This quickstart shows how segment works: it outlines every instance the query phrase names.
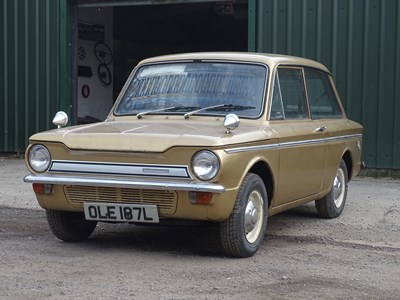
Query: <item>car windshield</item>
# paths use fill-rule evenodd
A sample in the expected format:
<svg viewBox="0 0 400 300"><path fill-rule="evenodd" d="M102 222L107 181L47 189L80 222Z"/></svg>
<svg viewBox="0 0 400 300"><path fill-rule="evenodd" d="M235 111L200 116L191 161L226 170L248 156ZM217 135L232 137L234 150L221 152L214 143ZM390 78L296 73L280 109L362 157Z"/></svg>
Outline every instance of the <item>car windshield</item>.
<svg viewBox="0 0 400 300"><path fill-rule="evenodd" d="M134 76L121 100L114 111L118 115L135 115L140 116L152 114L179 114L187 116L194 115L225 115L229 113L236 113L239 117L256 118L262 114L265 84L267 76L267 69L264 65L236 63L214 62L187 62L183 63L166 63L155 65L146 65L141 67L135 72Z"/></svg>

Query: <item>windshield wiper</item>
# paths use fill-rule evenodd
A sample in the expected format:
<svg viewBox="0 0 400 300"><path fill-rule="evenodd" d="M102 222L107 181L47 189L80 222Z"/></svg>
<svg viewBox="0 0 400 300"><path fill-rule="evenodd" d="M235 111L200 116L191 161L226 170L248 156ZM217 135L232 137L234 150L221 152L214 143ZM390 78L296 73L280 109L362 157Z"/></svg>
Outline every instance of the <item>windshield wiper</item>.
<svg viewBox="0 0 400 300"><path fill-rule="evenodd" d="M198 106L178 106L176 107L175 107L174 111L181 111L179 110L190 111L200 109L200 107Z"/></svg>
<svg viewBox="0 0 400 300"><path fill-rule="evenodd" d="M226 105L224 104L219 104L221 105L207 106L209 107L200 108L198 109L185 114L184 117L186 119L187 119L192 115L194 114L202 111L211 109L221 107Z"/></svg>
<svg viewBox="0 0 400 300"><path fill-rule="evenodd" d="M226 111L226 112L234 110L242 110L255 109L255 107L251 106L246 106L230 104L222 104L218 105L210 106L198 109L185 114L183 118L187 119L192 115L202 111L208 110L219 111Z"/></svg>
<svg viewBox="0 0 400 300"><path fill-rule="evenodd" d="M246 106L230 104L225 104L225 105L211 109L211 110L218 111L226 111L226 112L234 110L238 111L243 110L254 109L257 107L251 106Z"/></svg>
<svg viewBox="0 0 400 300"><path fill-rule="evenodd" d="M202 111L208 110L219 111L226 111L226 112L234 110L240 110L255 109L255 107L251 106L247 106L228 104L221 104L217 105L209 106L202 108L194 106L174 106L160 109L152 110L147 111L136 114L137 119L141 119L143 115L160 112L171 111L177 111L182 110L186 111L190 110L191 111L185 114L184 113L184 118L187 119L192 115Z"/></svg>
<svg viewBox="0 0 400 300"><path fill-rule="evenodd" d="M172 106L174 107L169 107L155 110L151 110L143 112L141 112L135 115L139 119L143 118L142 117L142 116L147 114L160 112L169 111L176 111L183 110L185 111L199 109L199 107L193 106Z"/></svg>
<svg viewBox="0 0 400 300"><path fill-rule="evenodd" d="M143 115L145 115L151 113L157 112L161 112L173 109L176 107L167 107L169 108L164 108L160 109L147 111L136 114L136 117L139 119L141 119Z"/></svg>

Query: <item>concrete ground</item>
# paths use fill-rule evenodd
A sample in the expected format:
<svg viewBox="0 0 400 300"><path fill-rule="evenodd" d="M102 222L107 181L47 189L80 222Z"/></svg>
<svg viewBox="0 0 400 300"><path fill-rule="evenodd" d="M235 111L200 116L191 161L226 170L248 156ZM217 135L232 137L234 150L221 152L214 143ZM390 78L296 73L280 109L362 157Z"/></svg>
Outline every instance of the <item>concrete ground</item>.
<svg viewBox="0 0 400 300"><path fill-rule="evenodd" d="M350 183L346 207L342 215L338 219L326 220L318 218L312 203L297 208L270 218L264 243L254 257L246 259L225 258L219 251L218 238L215 228L181 227L142 227L138 226L99 224L91 238L83 243L70 244L56 240L48 228L43 211L38 205L29 184L23 183L22 178L28 173L21 159L0 158L0 299L69 299L74 298L97 299L339 299L400 299L400 180L358 177Z"/></svg>

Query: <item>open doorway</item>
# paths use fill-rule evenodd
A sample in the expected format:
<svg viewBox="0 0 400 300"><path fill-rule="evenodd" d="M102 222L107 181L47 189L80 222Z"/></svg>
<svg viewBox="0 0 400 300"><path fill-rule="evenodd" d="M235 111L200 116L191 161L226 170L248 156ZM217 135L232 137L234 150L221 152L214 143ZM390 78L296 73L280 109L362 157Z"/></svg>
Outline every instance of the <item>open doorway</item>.
<svg viewBox="0 0 400 300"><path fill-rule="evenodd" d="M77 123L90 123L105 119L131 71L142 59L158 55L177 53L207 51L247 51L247 1L187 1L183 4L143 5L134 5L135 1L130 5L126 5L130 1L125 1L123 6L104 5L78 8L78 30L77 53L78 70L76 107Z"/></svg>

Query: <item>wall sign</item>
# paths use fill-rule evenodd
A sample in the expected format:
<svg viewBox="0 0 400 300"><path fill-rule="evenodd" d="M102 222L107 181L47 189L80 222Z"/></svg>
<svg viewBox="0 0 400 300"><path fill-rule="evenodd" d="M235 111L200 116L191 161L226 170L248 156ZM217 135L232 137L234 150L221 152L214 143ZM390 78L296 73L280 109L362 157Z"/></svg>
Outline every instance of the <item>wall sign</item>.
<svg viewBox="0 0 400 300"><path fill-rule="evenodd" d="M78 48L78 56L79 60L85 60L87 53L86 55L86 50L85 48L81 46L81 47Z"/></svg>
<svg viewBox="0 0 400 300"><path fill-rule="evenodd" d="M103 25L84 22L79 22L78 25L78 39L88 40L95 41L102 41L102 43L105 39L105 29Z"/></svg>
<svg viewBox="0 0 400 300"><path fill-rule="evenodd" d="M81 91L82 97L86 99L89 97L90 93L90 87L86 84L82 86Z"/></svg>

